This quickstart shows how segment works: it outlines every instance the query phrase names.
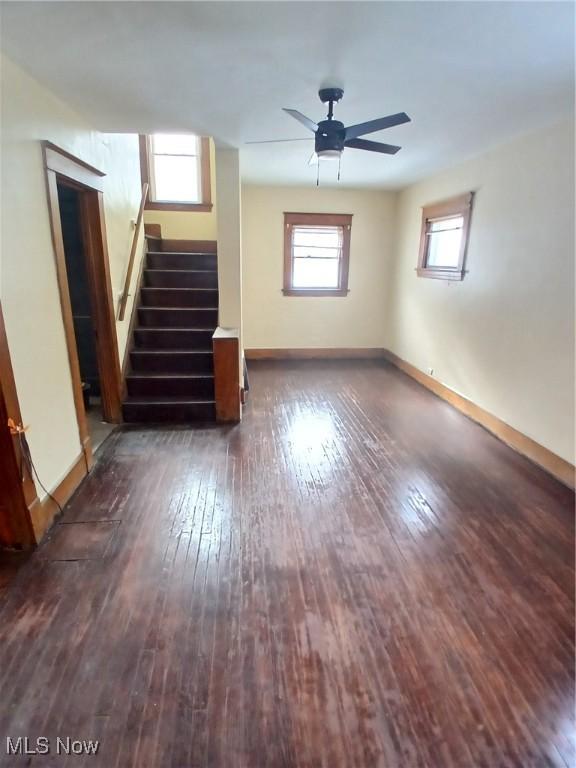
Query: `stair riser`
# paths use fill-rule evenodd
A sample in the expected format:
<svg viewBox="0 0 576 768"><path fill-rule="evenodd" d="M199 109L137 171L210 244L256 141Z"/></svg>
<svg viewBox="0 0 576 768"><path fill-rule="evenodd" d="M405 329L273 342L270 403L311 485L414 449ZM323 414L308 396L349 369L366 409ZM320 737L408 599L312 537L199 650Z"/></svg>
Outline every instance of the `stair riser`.
<svg viewBox="0 0 576 768"><path fill-rule="evenodd" d="M154 270L145 270L144 275L144 287L171 288L208 288L218 290L218 284L217 273L213 272L199 271Z"/></svg>
<svg viewBox="0 0 576 768"><path fill-rule="evenodd" d="M171 330L156 330L141 328L135 330L134 337L136 347L140 349L148 347L154 349L181 349L212 350L212 331Z"/></svg>
<svg viewBox="0 0 576 768"><path fill-rule="evenodd" d="M132 397L178 397L203 398L214 399L214 381L212 377L194 379L180 378L175 377L169 378L138 377L128 376L126 380L128 394Z"/></svg>
<svg viewBox="0 0 576 768"><path fill-rule="evenodd" d="M214 330L218 324L218 310L196 309L158 309L139 307L138 312L139 322L141 326L159 328L188 328L193 327Z"/></svg>
<svg viewBox="0 0 576 768"><path fill-rule="evenodd" d="M127 403L123 404L123 413L124 421L130 423L181 423L209 421L215 421L215 408L213 403L205 403L183 404L176 403L166 404L148 404Z"/></svg>
<svg viewBox="0 0 576 768"><path fill-rule="evenodd" d="M148 253L147 260L147 266L154 269L212 270L216 273L217 267L216 256L211 254L193 253L153 253Z"/></svg>
<svg viewBox="0 0 576 768"><path fill-rule="evenodd" d="M209 307L213 308L218 306L218 290L189 290L145 287L141 291L141 306L174 307Z"/></svg>
<svg viewBox="0 0 576 768"><path fill-rule="evenodd" d="M213 356L211 352L190 354L144 352L131 352L132 371L137 372L192 373L204 373L213 374Z"/></svg>

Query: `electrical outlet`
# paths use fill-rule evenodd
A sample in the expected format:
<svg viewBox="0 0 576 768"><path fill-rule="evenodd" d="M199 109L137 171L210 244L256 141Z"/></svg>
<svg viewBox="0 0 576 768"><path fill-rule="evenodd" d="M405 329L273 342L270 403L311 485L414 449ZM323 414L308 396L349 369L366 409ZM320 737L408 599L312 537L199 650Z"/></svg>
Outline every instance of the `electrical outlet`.
<svg viewBox="0 0 576 768"><path fill-rule="evenodd" d="M429 369L428 367L428 374L431 376L433 376L434 372L434 369L430 367Z"/></svg>

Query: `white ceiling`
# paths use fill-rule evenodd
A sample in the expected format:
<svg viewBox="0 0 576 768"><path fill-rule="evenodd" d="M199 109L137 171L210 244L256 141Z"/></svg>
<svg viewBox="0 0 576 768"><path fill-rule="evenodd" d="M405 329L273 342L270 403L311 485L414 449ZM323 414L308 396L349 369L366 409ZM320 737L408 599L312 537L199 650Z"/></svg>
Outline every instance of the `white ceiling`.
<svg viewBox="0 0 576 768"><path fill-rule="evenodd" d="M347 149L343 155L342 186L397 188L512 137L573 114L574 70L574 7L571 3L533 2L3 2L1 38L3 51L105 132L192 131L212 136L221 144L242 148L243 179L256 183L315 184L317 168L307 165L313 142L245 146L246 141L307 136L306 129L280 110L282 106L296 108L318 121L326 111L316 96L319 85L339 85L345 88L344 100L336 106L336 117L348 125L405 110L414 122L367 137L400 145L404 148L394 157ZM333 169L322 183L335 182Z"/></svg>

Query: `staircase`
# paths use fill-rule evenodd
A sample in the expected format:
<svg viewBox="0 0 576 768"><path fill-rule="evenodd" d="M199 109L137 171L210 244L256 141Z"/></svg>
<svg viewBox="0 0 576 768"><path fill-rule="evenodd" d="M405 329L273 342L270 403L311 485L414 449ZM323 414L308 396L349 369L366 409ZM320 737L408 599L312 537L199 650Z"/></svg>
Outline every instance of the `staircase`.
<svg viewBox="0 0 576 768"><path fill-rule="evenodd" d="M212 335L218 324L217 256L193 241L162 240L153 238L148 240L148 250L143 271L130 352L130 367L126 377L126 397L123 404L124 422L169 422L215 421L214 378Z"/></svg>

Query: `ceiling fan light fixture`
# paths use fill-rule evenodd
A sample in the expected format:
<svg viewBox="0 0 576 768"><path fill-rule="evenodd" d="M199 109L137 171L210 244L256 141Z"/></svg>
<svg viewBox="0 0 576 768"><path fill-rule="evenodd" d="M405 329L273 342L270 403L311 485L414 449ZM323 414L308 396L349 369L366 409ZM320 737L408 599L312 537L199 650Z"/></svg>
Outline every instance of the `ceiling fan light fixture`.
<svg viewBox="0 0 576 768"><path fill-rule="evenodd" d="M321 149L316 151L319 158L326 160L332 160L339 159L341 155L343 150L333 149Z"/></svg>

